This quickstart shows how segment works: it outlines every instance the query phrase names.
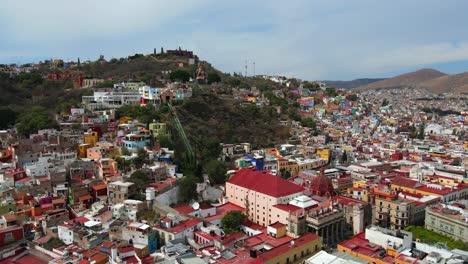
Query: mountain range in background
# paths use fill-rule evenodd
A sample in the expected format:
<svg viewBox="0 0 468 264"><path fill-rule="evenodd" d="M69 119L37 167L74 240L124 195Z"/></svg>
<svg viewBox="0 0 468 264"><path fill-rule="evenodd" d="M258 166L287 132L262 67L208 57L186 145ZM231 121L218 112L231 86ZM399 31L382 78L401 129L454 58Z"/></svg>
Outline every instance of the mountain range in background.
<svg viewBox="0 0 468 264"><path fill-rule="evenodd" d="M349 81L330 81L328 80L324 81L320 81L326 84L327 86L331 86L340 89L350 89L370 84L376 82L381 81L386 79L384 78L364 78L360 79L357 79Z"/></svg>
<svg viewBox="0 0 468 264"><path fill-rule="evenodd" d="M468 72L450 75L433 69L422 69L416 71L404 74L359 86L352 88L356 91L363 91L379 89L386 89L410 87L414 88L423 89L433 93L460 92L468 92Z"/></svg>

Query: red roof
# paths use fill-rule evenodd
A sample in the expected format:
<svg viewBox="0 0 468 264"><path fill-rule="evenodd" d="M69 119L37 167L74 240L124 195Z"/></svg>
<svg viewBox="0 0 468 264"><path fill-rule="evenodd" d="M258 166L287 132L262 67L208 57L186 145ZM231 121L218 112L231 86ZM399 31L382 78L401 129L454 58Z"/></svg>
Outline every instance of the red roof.
<svg viewBox="0 0 468 264"><path fill-rule="evenodd" d="M300 207L294 205L288 204L276 204L278 205L273 205L273 207L275 207L283 211L288 212L294 212L301 209Z"/></svg>
<svg viewBox="0 0 468 264"><path fill-rule="evenodd" d="M385 251L385 249L378 245L372 244L365 238L365 231L356 235L352 238L348 240L344 241L338 244L353 251L359 254L368 256L368 257L381 259L384 263L394 263L394 257L387 255L386 254L384 258L380 258L380 252Z"/></svg>
<svg viewBox="0 0 468 264"><path fill-rule="evenodd" d="M70 222L71 222L75 221L80 223L83 224L89 221L89 219L85 217L79 216L81 217L78 217L74 219L69 221Z"/></svg>
<svg viewBox="0 0 468 264"><path fill-rule="evenodd" d="M107 185L105 184L101 184L97 185L94 185L92 188L94 191L106 189L107 187Z"/></svg>
<svg viewBox="0 0 468 264"><path fill-rule="evenodd" d="M88 194L87 195L81 196L79 198L80 201L91 200L92 200L92 196Z"/></svg>
<svg viewBox="0 0 468 264"><path fill-rule="evenodd" d="M177 225L171 228L165 229L168 232L175 234L182 232L200 223L202 221L198 219L187 219L189 220L182 221ZM158 227L157 225L156 227Z"/></svg>
<svg viewBox="0 0 468 264"><path fill-rule="evenodd" d="M455 192L459 191L457 190L459 189L453 189L452 191L452 188L444 187L443 188L439 190L440 189L432 188L427 186L423 186L419 188L418 189L418 190L434 194L441 195L446 195Z"/></svg>
<svg viewBox="0 0 468 264"><path fill-rule="evenodd" d="M280 228L285 226L285 225L279 222L276 222L270 225L269 226L276 229Z"/></svg>
<svg viewBox="0 0 468 264"><path fill-rule="evenodd" d="M409 188L416 188L421 185L418 181L412 180L411 179L397 176L390 182L393 184Z"/></svg>
<svg viewBox="0 0 468 264"><path fill-rule="evenodd" d="M364 201L356 199L349 197L341 196L337 196L336 199L340 205L341 204L347 205L350 204L367 204Z"/></svg>
<svg viewBox="0 0 468 264"><path fill-rule="evenodd" d="M24 183L29 181L33 179L30 177L26 177L21 179L20 179L15 182L18 183Z"/></svg>
<svg viewBox="0 0 468 264"><path fill-rule="evenodd" d="M236 205L232 203L227 203L216 207L216 215L207 217L204 219L209 222L223 218L229 211L237 211L244 212L245 209Z"/></svg>
<svg viewBox="0 0 468 264"><path fill-rule="evenodd" d="M304 191L304 188L300 186L281 178L281 177L249 169L244 168L235 173L228 182L232 184L262 193L276 198L285 196Z"/></svg>
<svg viewBox="0 0 468 264"><path fill-rule="evenodd" d="M182 214L189 214L195 211L192 207L193 206L185 205L182 205L173 207L172 208Z"/></svg>
<svg viewBox="0 0 468 264"><path fill-rule="evenodd" d="M119 253L126 253L131 252L135 250L133 246L129 246L125 247L119 247L118 250Z"/></svg>

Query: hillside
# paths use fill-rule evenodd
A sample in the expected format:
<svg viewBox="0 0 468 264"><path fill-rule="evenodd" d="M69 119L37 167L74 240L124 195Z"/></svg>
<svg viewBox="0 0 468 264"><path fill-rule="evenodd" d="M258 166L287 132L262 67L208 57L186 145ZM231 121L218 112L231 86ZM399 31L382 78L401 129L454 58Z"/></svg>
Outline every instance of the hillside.
<svg viewBox="0 0 468 264"><path fill-rule="evenodd" d="M221 143L233 143L250 142L255 147L268 147L289 137L289 129L285 126L279 126L279 120L280 118L273 107L267 107L259 108L252 105L240 105L240 102L230 98L229 96L220 96L209 90L204 88L199 88L194 91L193 97L189 100L180 105L176 106L178 116L188 136L190 141L195 148L207 141Z"/></svg>
<svg viewBox="0 0 468 264"><path fill-rule="evenodd" d="M393 88L416 85L418 83L429 80L441 77L447 74L431 69L422 69L420 70L404 74L391 78L386 79L381 81L371 83L367 85L362 86L355 88L358 91L363 91L382 88Z"/></svg>
<svg viewBox="0 0 468 264"><path fill-rule="evenodd" d="M468 92L468 71L463 73L443 76L441 77L429 80L416 84L416 87L427 90L434 93L455 92Z"/></svg>
<svg viewBox="0 0 468 264"><path fill-rule="evenodd" d="M328 85L326 86L331 86L340 89L352 89L358 87L367 85L376 82L381 81L386 79L384 78L360 78L362 79L358 79L347 81L333 81L327 80L323 81L321 81Z"/></svg>

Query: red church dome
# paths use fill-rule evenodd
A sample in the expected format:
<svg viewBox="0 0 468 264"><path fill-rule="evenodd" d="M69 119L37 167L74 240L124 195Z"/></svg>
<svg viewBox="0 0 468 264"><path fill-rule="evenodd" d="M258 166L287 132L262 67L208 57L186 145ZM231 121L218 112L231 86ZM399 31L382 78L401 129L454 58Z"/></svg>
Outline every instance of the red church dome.
<svg viewBox="0 0 468 264"><path fill-rule="evenodd" d="M334 189L331 179L330 179L324 175L323 171L321 171L320 175L316 176L311 182L309 187L313 194L319 196L328 196L326 197L334 196L336 195L336 191Z"/></svg>

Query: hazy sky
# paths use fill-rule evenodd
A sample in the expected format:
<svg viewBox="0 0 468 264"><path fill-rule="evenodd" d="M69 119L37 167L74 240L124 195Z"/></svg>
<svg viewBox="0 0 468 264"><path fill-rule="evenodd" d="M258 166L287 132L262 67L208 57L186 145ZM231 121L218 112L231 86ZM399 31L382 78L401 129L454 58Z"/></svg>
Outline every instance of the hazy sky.
<svg viewBox="0 0 468 264"><path fill-rule="evenodd" d="M250 70L255 60L257 74L279 74L312 80L319 79L350 79L364 77L385 77L421 68L431 67L450 73L468 71L468 1L462 0L361 0L324 0L286 1L266 0L262 1L182 0L82 0L78 1L50 0L0 0L0 63L21 63L49 58L59 58L75 60L97 59L100 53L106 58L121 57L136 53L151 53L154 49L183 47L194 51L202 59L208 61L224 72L243 71L245 60L248 60Z"/></svg>

